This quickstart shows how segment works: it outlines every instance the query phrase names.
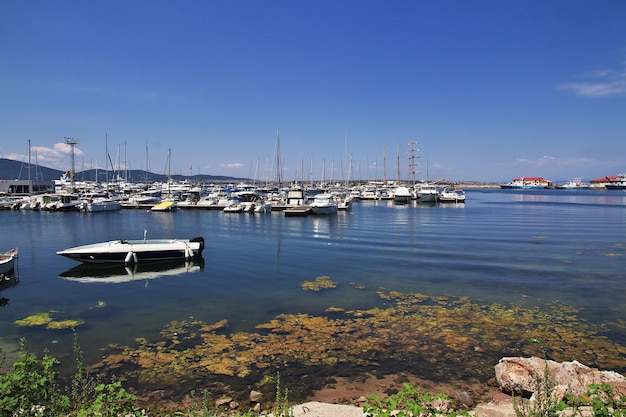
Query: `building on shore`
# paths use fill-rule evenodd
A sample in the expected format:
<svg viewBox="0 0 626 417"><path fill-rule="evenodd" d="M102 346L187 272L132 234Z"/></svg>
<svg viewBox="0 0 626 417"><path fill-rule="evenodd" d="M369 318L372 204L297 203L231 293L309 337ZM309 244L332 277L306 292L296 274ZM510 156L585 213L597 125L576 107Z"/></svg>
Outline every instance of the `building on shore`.
<svg viewBox="0 0 626 417"><path fill-rule="evenodd" d="M52 193L56 192L55 191L54 181L28 180L0 180L0 194L15 196L26 196L35 194Z"/></svg>

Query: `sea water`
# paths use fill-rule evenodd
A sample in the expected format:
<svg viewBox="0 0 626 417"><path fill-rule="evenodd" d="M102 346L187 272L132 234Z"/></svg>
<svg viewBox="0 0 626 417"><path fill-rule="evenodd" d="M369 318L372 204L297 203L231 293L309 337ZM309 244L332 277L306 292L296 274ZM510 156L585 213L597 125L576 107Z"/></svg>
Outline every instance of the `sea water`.
<svg viewBox="0 0 626 417"><path fill-rule="evenodd" d="M579 309L583 319L595 325L623 320L626 316L626 192L615 191L521 190L468 189L466 204L398 205L391 200L354 202L352 210L325 216L287 217L281 212L255 215L206 210L181 210L167 214L135 209L104 213L0 211L2 251L19 247L18 285L2 290L0 313L0 347L15 346L22 336L34 351L46 349L62 359L72 358L72 332L15 325L16 321L40 313L50 312L60 319L79 319L78 333L87 362L98 360L100 349L112 343L123 345L132 344L136 338L157 339L163 326L172 321L192 319L212 323L227 319L230 331L254 331L255 327L281 314L323 315L329 305L346 309L365 309L383 305L378 291L394 291L432 296L467 297L479 304L520 304L540 307L555 301ZM148 238L190 238L203 235L205 242L203 263L191 265L174 264L128 271L121 268L108 280L95 268L74 268L79 264L54 253L64 248L116 239L142 239L145 233ZM302 283L326 275L337 287L317 292L303 291ZM617 344L626 345L626 329L606 335Z"/></svg>

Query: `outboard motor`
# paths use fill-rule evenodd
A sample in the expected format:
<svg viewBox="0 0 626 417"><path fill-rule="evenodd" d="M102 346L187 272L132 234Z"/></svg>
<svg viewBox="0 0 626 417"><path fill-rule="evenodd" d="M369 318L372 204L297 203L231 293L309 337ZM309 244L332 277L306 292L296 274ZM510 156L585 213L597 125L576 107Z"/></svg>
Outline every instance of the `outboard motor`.
<svg viewBox="0 0 626 417"><path fill-rule="evenodd" d="M205 245L204 244L204 238L202 237L195 237L190 239L190 242L200 242L198 253L198 256L201 256Z"/></svg>

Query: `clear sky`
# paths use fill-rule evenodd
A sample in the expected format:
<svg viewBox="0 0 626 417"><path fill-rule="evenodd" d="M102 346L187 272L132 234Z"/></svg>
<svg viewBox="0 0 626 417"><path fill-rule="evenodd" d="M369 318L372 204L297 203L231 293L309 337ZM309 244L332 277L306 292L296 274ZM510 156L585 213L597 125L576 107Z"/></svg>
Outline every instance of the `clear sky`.
<svg viewBox="0 0 626 417"><path fill-rule="evenodd" d="M397 178L399 158L403 179L409 179L408 142L419 141L419 178L505 182L519 176L540 176L557 182L577 177L589 179L626 172L626 1L622 0L455 0L315 0L87 1L9 0L0 2L0 157L25 160L30 138L32 159L45 166L68 170L71 163L65 137L76 138L76 170L105 167L106 142L113 165L167 173L168 149L171 149L171 173L223 175L265 179L271 175L278 130L284 179L344 179L346 161L351 161L353 179Z"/></svg>

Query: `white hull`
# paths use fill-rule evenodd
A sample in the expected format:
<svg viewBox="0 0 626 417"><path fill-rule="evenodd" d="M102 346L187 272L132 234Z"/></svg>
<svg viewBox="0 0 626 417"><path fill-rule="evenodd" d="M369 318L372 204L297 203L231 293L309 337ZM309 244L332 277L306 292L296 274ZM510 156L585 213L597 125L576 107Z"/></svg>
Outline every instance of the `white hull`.
<svg viewBox="0 0 626 417"><path fill-rule="evenodd" d="M204 239L200 237L191 239L160 239L138 240L117 240L87 245L71 248L56 252L58 254L80 262L95 263L118 263L129 264L150 261L177 260L190 259L201 256L204 246Z"/></svg>
<svg viewBox="0 0 626 417"><path fill-rule="evenodd" d="M6 274L13 270L15 265L15 262L18 256L18 250L17 248L7 252L0 254L0 274Z"/></svg>
<svg viewBox="0 0 626 417"><path fill-rule="evenodd" d="M84 206L85 211L90 212L95 212L114 211L121 210L121 204L119 201L107 200L103 200L101 201L97 201L90 203L86 203Z"/></svg>
<svg viewBox="0 0 626 417"><path fill-rule="evenodd" d="M310 205L313 214L332 214L338 212L338 205L330 194L319 194L315 196L313 201Z"/></svg>

